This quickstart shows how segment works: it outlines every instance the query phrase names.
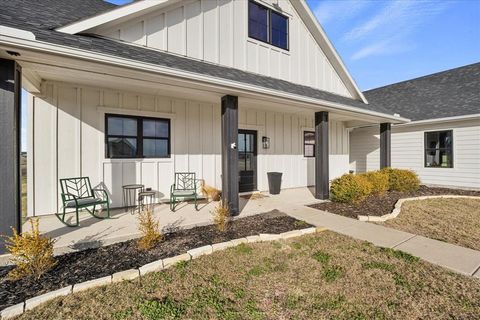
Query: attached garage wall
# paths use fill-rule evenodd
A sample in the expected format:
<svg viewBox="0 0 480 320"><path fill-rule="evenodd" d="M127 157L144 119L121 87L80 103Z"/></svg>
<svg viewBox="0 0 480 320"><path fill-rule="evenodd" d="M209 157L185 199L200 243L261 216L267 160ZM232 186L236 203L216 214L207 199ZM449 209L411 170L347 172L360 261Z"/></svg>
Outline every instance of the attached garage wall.
<svg viewBox="0 0 480 320"><path fill-rule="evenodd" d="M392 167L410 169L415 170L424 184L446 186L474 188L480 188L480 121L476 119L431 125L392 127ZM350 163L351 169L360 172L379 169L379 131L378 127L354 129L350 134ZM454 147L454 168L424 168L424 131L453 130Z"/></svg>
<svg viewBox="0 0 480 320"><path fill-rule="evenodd" d="M30 98L29 136L33 138L29 145L29 166L33 169L28 171L29 202L28 210L29 216L49 214L61 209L59 178L89 176L93 186L104 186L108 191L115 207L122 206L122 184L141 183L159 192L157 200L167 200L174 173L182 171L196 172L198 178L205 179L207 184L221 188L221 167L220 104L182 100L169 97L149 95L105 89L84 87L65 83L48 82L43 85L42 97ZM262 111L255 106L242 106L240 98L239 127L258 131L258 189L267 190L266 171L279 171L284 173L283 188L300 187L314 184L314 158L303 158L303 130L313 130L314 115L306 116L276 112ZM104 113L128 114L171 119L171 159L106 159L104 141ZM348 133L342 122L330 121L330 177L332 178L348 171ZM271 149L262 149L261 136L268 136L271 140Z"/></svg>

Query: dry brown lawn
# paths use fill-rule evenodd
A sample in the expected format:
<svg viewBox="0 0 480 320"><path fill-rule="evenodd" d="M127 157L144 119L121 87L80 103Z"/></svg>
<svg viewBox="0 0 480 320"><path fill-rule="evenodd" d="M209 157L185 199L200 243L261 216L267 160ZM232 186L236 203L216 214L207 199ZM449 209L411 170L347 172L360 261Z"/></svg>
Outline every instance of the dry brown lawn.
<svg viewBox="0 0 480 320"><path fill-rule="evenodd" d="M243 245L184 263L158 273L150 274L138 281L115 284L56 299L24 314L20 319L334 319L476 319L480 313L480 280L459 275L419 260L415 257L399 251L384 249L328 231L287 241Z"/></svg>
<svg viewBox="0 0 480 320"><path fill-rule="evenodd" d="M409 201L403 204L401 212L397 218L387 221L384 225L412 233L477 250L480 250L480 199L475 199L447 198L445 199L433 199Z"/></svg>

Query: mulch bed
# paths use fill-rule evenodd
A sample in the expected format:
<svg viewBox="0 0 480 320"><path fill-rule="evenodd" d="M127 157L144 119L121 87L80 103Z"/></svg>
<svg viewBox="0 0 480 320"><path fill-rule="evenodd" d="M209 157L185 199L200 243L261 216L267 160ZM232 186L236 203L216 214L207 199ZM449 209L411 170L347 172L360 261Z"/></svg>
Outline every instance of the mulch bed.
<svg viewBox="0 0 480 320"><path fill-rule="evenodd" d="M476 196L480 196L480 191L465 190L445 188L440 188L421 186L419 190L410 192L400 192L396 191L388 192L381 196L371 195L363 201L356 204L352 204L333 202L326 202L312 205L311 207L325 211L356 219L358 215L375 216L380 216L391 213L397 201L402 198L407 198L434 195L455 195Z"/></svg>
<svg viewBox="0 0 480 320"><path fill-rule="evenodd" d="M7 307L21 302L26 299L70 285L94 279L132 268L137 268L150 262L184 253L190 249L210 244L217 243L261 233L278 233L310 227L307 223L292 218L275 210L267 213L234 220L229 224L226 233L219 232L214 225L191 228L193 229L176 230L164 235L164 240L154 248L148 251L141 251L137 248L135 239L103 247L66 254L57 257L58 263L55 268L37 280L27 278L12 282L6 278L8 272L14 267L0 267L0 310Z"/></svg>

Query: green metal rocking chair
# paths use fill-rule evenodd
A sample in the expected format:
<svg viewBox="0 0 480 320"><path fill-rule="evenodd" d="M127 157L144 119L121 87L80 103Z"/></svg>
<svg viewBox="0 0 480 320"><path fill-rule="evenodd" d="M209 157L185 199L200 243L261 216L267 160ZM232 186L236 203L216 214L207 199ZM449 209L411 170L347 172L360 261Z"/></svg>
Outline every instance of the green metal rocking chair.
<svg viewBox="0 0 480 320"><path fill-rule="evenodd" d="M100 219L106 219L110 218L109 201L108 193L104 189L92 188L88 177L78 177L76 178L70 178L60 179L61 193L63 208L63 213L56 213L56 215L62 223L70 227L75 227L79 225L79 209L86 209L93 217ZM65 221L66 209L75 209L76 219L76 223L72 224ZM106 204L107 214L106 218L95 214L96 206L102 206ZM96 193L102 194L102 197L98 197ZM88 208L93 207L92 210Z"/></svg>
<svg viewBox="0 0 480 320"><path fill-rule="evenodd" d="M195 208L198 212L198 206L197 201L198 197L197 192L197 181L195 177L195 173L182 172L178 173L175 173L174 179L174 183L171 187L170 194L170 209L173 213L177 204L177 199L180 198L183 200L190 199L194 199L195 203Z"/></svg>

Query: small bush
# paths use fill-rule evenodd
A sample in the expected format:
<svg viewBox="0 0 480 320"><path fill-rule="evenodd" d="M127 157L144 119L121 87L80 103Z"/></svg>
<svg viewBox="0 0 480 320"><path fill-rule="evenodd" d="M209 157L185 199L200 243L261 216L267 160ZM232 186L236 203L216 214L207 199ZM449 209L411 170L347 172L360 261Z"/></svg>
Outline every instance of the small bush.
<svg viewBox="0 0 480 320"><path fill-rule="evenodd" d="M212 214L213 216L214 222L217 227L218 231L224 232L226 229L228 221L228 219L230 215L230 208L228 202L224 201L225 200L220 200L218 204L215 208Z"/></svg>
<svg viewBox="0 0 480 320"><path fill-rule="evenodd" d="M389 178L389 191L401 191L403 192L408 191L414 191L419 189L420 185L420 181L416 173L410 170L402 169L385 168L380 171L387 174Z"/></svg>
<svg viewBox="0 0 480 320"><path fill-rule="evenodd" d="M159 221L155 220L152 211L142 211L138 216L139 230L142 236L137 243L138 247L142 250L148 250L152 248L159 242L163 239L163 237L160 231Z"/></svg>
<svg viewBox="0 0 480 320"><path fill-rule="evenodd" d="M25 277L32 276L36 279L38 279L45 273L54 267L57 263L53 256L53 247L55 241L45 236L40 235L38 219L30 219L31 227L31 231L19 234L16 230L12 228L14 234L10 237L6 237L6 247L8 252L12 255L11 262L15 264L16 266L8 275L10 279L17 280Z"/></svg>
<svg viewBox="0 0 480 320"><path fill-rule="evenodd" d="M372 191L372 184L364 175L345 174L339 178L334 179L331 185L331 200L337 202L354 203L362 200L369 195Z"/></svg>
<svg viewBox="0 0 480 320"><path fill-rule="evenodd" d="M383 194L387 191L389 190L389 176L386 172L382 171L372 171L361 174L361 175L365 177L372 185L372 193L375 194Z"/></svg>
<svg viewBox="0 0 480 320"><path fill-rule="evenodd" d="M205 185L205 181L203 179L200 181L201 187L200 187L202 194L208 199L206 200L219 201L221 196L221 191L217 189L206 184Z"/></svg>

